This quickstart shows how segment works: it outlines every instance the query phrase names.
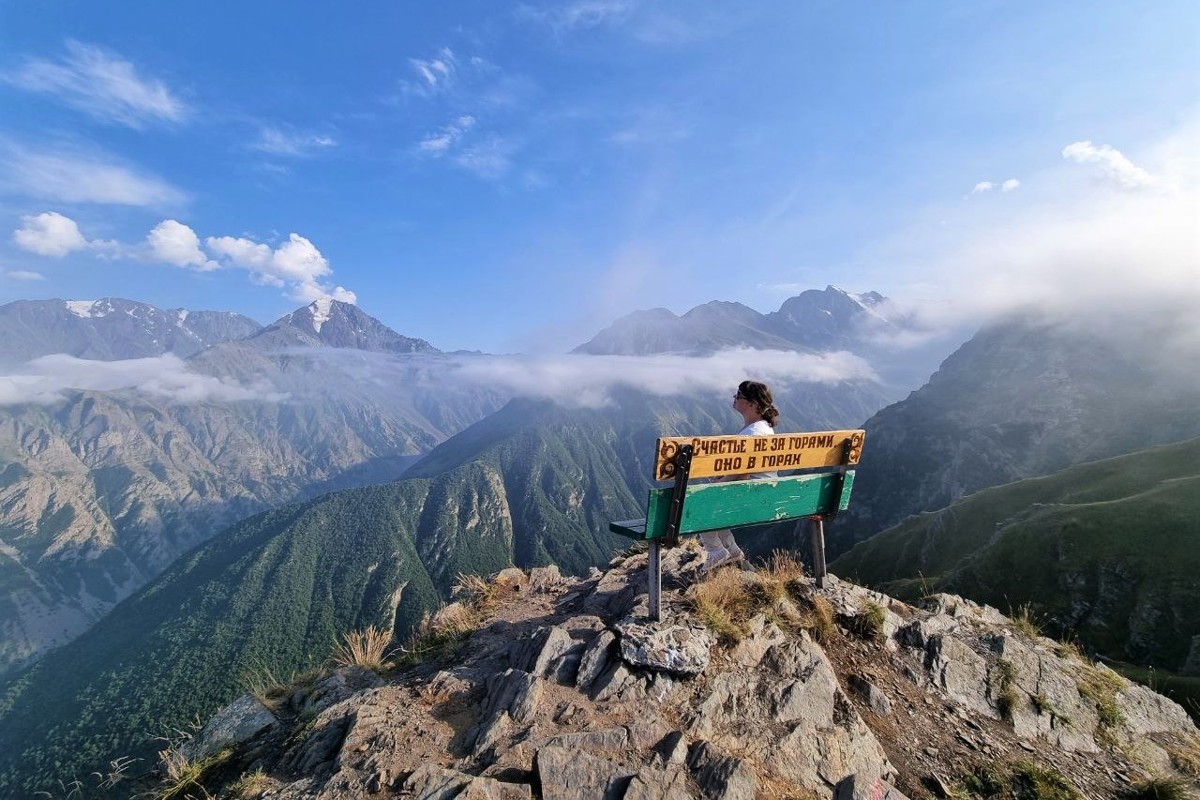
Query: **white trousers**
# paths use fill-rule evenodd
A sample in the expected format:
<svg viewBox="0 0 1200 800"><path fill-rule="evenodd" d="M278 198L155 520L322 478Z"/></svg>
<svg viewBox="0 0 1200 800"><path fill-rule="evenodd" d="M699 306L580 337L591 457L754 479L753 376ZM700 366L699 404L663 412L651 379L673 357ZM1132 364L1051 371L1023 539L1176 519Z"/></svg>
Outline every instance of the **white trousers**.
<svg viewBox="0 0 1200 800"><path fill-rule="evenodd" d="M713 566L743 559L746 555L737 544L731 530L726 529L701 533L700 540L708 556L708 562Z"/></svg>

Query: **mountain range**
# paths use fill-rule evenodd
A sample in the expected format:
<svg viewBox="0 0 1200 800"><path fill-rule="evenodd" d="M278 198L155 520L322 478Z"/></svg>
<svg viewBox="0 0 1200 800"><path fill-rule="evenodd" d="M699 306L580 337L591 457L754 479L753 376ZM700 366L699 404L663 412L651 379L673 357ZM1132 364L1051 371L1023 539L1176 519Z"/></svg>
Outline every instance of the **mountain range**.
<svg viewBox="0 0 1200 800"><path fill-rule="evenodd" d="M386 625L402 640L421 617L445 600L458 574L486 574L514 564L525 567L553 564L574 575L605 564L628 541L607 532L607 522L641 515L650 481L655 439L683 431L710 434L728 430L730 413L723 403L629 392L605 409L571 409L546 401L517 399L438 446L395 483L337 492L248 518L181 559L78 638L37 663L3 688L0 703L0 772L82 774L120 755L147 755L154 747L143 731L182 726L196 714L207 714L245 689L248 672L290 675L325 657L339 632L371 625ZM796 418L796 428L841 428L867 411L846 403L837 387L795 386L781 411Z"/></svg>
<svg viewBox="0 0 1200 800"><path fill-rule="evenodd" d="M855 486L855 502L831 534L829 549L835 555L916 513L940 509L975 491L1024 478L1049 474L1078 463L1134 452L1156 445L1200 436L1200 379L1184 364L1159 358L1154 334L1108 336L1038 316L1020 315L989 324L947 358L928 383L903 400L883 408L864 423L867 439Z"/></svg>
<svg viewBox="0 0 1200 800"><path fill-rule="evenodd" d="M260 330L262 326L248 317L232 312L157 308L148 304L117 298L106 298L94 301L37 300L13 302L0 307L0 365L17 365L45 355L64 354L85 359L108 360L141 358L171 353L185 359L216 343L246 337Z"/></svg>
<svg viewBox="0 0 1200 800"><path fill-rule="evenodd" d="M129 327L129 320L146 319L179 324L200 312L163 312L127 300L45 301L0 307L0 319L20 319L27 330L46 328L45 343L62 340L53 332L76 321L91 325L92 348L66 352L65 356L110 356L107 368L93 360L60 364L41 350L43 368L63 371L57 390L6 405L11 417L0 433L0 674L28 662L50 648L71 640L190 548L251 513L340 488L391 481L433 447L499 408L512 395L486 385L445 379L450 370L470 355L444 356L425 340L401 335L349 304L321 299L238 338L215 342L181 362L164 345L172 340L152 325ZM797 382L791 421L839 420L834 427L857 421L885 404L888 394L868 380L838 383L828 391ZM725 410L698 415L689 410L678 414L679 431L728 429ZM816 295L848 309L863 307L832 288ZM93 373L103 367L95 388L80 388L76 373ZM20 348L9 360L35 352ZM844 324L858 326L851 314Z"/></svg>
<svg viewBox="0 0 1200 800"><path fill-rule="evenodd" d="M83 355L107 354L118 360L64 363L56 392L7 405L0 440L0 673L74 637L180 555L233 522L255 512L338 488L389 481L439 442L498 408L505 398L489 388L459 385L439 386L426 379L441 355L426 342L398 335L351 304L316 302L264 328L255 324L244 338L213 343L184 362L155 348L169 341L155 326L129 328L129 320L193 319L197 314L155 312L144 305L114 300L90 304L95 342ZM32 326L34 310L46 313L41 322L49 331L84 308L80 303L24 304L15 317L6 305L0 317ZM89 380L102 388L71 388Z"/></svg>
<svg viewBox="0 0 1200 800"><path fill-rule="evenodd" d="M1049 476L1026 479L976 492L942 509L915 516L859 544L830 565L831 571L885 592L914 599L929 592L950 591L1005 609L1029 608L1028 615L1062 637L1077 639L1105 657L1200 675L1200 489L1200 438L1117 457L1076 465Z"/></svg>

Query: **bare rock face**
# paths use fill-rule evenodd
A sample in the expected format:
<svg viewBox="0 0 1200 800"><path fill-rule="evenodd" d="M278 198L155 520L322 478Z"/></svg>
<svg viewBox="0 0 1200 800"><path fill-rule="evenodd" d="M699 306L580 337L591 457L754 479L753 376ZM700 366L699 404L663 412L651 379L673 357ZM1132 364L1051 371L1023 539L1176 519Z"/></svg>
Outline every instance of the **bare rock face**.
<svg viewBox="0 0 1200 800"><path fill-rule="evenodd" d="M672 624L651 623L630 619L618 624L617 629L620 639L620 656L627 664L655 671L690 676L699 675L707 667L714 638L706 629L697 625L688 626Z"/></svg>
<svg viewBox="0 0 1200 800"><path fill-rule="evenodd" d="M455 657L372 683L348 672L311 690L316 716L305 728L275 721L240 739L224 739L235 750L231 763L256 764L275 780L270 798L344 800L379 794L405 797L576 800L746 800L766 796L809 796L830 800L897 800L929 796L930 785L947 792L979 765L1033 764L1061 771L1083 797L1110 797L1139 777L1172 769L1172 752L1200 739L1200 734L1178 705L1060 649L1049 640L1018 636L999 613L946 596L923 611L832 578L825 589L793 578L783 598L764 589L769 577L736 572L746 595L776 598L739 623L737 636L719 640L690 614L698 589L685 586L668 591L663 623L644 618L644 555L616 561L610 571L574 581L545 571L496 611L496 619L474 633ZM826 604L842 630L814 626L815 639L804 612ZM213 720L256 719L241 700Z"/></svg>

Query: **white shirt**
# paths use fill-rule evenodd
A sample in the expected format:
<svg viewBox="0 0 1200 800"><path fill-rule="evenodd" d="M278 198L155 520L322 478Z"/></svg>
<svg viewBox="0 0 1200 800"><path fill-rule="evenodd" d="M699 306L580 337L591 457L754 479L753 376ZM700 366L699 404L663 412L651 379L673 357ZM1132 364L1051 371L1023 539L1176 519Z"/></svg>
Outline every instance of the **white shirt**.
<svg viewBox="0 0 1200 800"><path fill-rule="evenodd" d="M769 423L764 420L758 420L748 425L741 430L738 435L772 435L775 433L773 428ZM779 476L777 471L768 471L764 472L756 472L746 479L753 480L762 480L778 478Z"/></svg>

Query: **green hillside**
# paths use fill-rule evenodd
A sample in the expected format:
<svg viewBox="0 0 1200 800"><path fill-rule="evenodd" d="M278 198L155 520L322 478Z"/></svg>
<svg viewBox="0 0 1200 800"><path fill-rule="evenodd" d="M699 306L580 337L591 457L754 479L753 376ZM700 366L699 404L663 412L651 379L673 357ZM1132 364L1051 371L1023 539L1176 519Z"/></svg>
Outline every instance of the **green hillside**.
<svg viewBox="0 0 1200 800"><path fill-rule="evenodd" d="M834 573L904 598L930 591L951 591L1008 611L1029 604L1036 618L1053 633L1077 635L1088 647L1113 658L1177 671L1188 657L1194 636L1200 635L1200 438L1073 467L1047 477L1030 479L980 491L940 511L918 515L853 548L830 566Z"/></svg>
<svg viewBox="0 0 1200 800"><path fill-rule="evenodd" d="M206 717L244 690L246 672L267 669L285 676L326 657L338 633L391 621L401 638L422 614L445 598L458 572L490 573L514 563L524 567L553 563L570 574L604 563L628 541L607 532L607 521L641 515L656 437L664 434L721 432L732 424L725 402L659 398L629 392L610 407L568 410L549 402L516 401L442 444L397 483L340 492L245 520L183 558L76 641L56 651L0 689L0 796L50 786L58 779L85 775L121 755L152 756L154 736L185 726L196 714ZM845 427L872 397L850 387L816 388L790 395L786 430Z"/></svg>

